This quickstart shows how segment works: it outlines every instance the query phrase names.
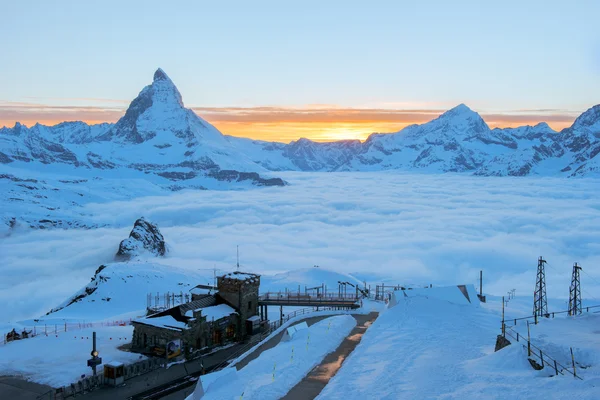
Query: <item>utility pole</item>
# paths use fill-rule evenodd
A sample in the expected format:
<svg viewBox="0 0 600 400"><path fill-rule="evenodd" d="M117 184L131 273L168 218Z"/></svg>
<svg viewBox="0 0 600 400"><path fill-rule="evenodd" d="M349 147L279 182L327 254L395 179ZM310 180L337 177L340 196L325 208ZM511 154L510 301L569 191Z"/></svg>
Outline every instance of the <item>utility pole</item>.
<svg viewBox="0 0 600 400"><path fill-rule="evenodd" d="M479 279L479 294L477 295L479 300L484 303L486 302L486 298L483 294L483 272L484 271L480 270Z"/></svg>
<svg viewBox="0 0 600 400"><path fill-rule="evenodd" d="M580 271L582 268L576 263L574 263L571 283L569 295L569 302L568 315L578 315L582 313L582 301L581 297L580 276Z"/></svg>
<svg viewBox="0 0 600 400"><path fill-rule="evenodd" d="M216 270L216 264L214 264L213 273L213 280L214 282L213 287L215 287L216 289L217 285Z"/></svg>
<svg viewBox="0 0 600 400"><path fill-rule="evenodd" d="M237 270L239 271L240 266L239 263L239 245L236 246L237 260Z"/></svg>
<svg viewBox="0 0 600 400"><path fill-rule="evenodd" d="M547 262L540 256L538 260L535 291L534 292L534 298L533 315L537 317L538 316L548 316L547 305L546 287L545 276L545 271L544 264Z"/></svg>

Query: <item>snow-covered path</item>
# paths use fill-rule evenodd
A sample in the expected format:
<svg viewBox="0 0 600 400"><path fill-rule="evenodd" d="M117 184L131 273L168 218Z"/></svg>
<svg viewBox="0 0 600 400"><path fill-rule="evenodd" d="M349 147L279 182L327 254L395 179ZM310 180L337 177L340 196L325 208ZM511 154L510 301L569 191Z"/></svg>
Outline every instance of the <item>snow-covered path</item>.
<svg viewBox="0 0 600 400"><path fill-rule="evenodd" d="M548 378L549 371L534 371L529 365L521 346L514 345L494 354L495 337L500 332L498 315L480 307L451 304L446 301L422 297L405 298L381 315L367 332L359 345L342 366L340 370L320 394L318 399L364 399L368 398L387 399L472 399L476 398L497 399L513 398L517 399L591 399L598 398L595 386L599 383L597 378L583 382L566 377Z"/></svg>
<svg viewBox="0 0 600 400"><path fill-rule="evenodd" d="M256 359L236 373L233 367L230 374L226 374L209 385L203 398L208 400L239 399L242 395L244 400L253 399L259 400L278 399L282 397L331 351L335 350L356 324L356 320L350 315L343 315L325 319L305 329L299 331L288 341L283 341L273 348L265 351Z"/></svg>

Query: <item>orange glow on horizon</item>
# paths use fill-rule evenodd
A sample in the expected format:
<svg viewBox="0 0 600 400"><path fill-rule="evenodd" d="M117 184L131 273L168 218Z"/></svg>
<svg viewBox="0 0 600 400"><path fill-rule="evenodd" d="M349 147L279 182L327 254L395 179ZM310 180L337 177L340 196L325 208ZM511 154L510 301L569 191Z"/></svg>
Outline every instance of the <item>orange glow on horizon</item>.
<svg viewBox="0 0 600 400"><path fill-rule="evenodd" d="M235 108L196 108L195 112L212 124L224 134L229 135L267 141L289 142L301 138L306 138L320 142L343 140L366 140L371 133L390 133L399 131L408 125L425 123L437 117L443 111L439 110L347 109L333 106L313 107L309 108L279 108L275 107ZM36 123L50 126L65 121L83 121L89 124L96 124L106 122L116 122L124 113L123 109L92 107L79 107L55 109L37 105L17 109L8 107L3 110L0 103L0 127L5 126L11 127L18 121L27 126L32 126ZM533 125L546 120L551 127L558 131L571 125L575 117L570 115L525 115L481 114L491 128L500 127L514 127L526 125Z"/></svg>

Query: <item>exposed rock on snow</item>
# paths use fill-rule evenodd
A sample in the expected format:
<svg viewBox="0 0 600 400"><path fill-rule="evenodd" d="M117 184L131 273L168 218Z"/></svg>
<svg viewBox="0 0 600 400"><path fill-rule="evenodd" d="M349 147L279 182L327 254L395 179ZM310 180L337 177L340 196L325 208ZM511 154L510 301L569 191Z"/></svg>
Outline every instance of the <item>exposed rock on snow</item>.
<svg viewBox="0 0 600 400"><path fill-rule="evenodd" d="M140 255L145 250L156 256L164 256L166 253L166 247L163 235L160 232L157 226L148 221L142 217L136 221L132 230L128 238L121 241L116 257L117 260L127 260Z"/></svg>

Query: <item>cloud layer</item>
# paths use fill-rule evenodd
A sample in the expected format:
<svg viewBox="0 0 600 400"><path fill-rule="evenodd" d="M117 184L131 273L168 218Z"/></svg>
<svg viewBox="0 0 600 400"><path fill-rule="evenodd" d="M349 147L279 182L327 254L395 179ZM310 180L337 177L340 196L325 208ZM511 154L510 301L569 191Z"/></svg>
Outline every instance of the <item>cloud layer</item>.
<svg viewBox="0 0 600 400"><path fill-rule="evenodd" d="M385 172L377 173L285 173L283 177L292 184L284 188L267 188L243 191L196 191L86 206L91 219L110 228L72 231L31 231L10 236L0 242L1 266L0 300L4 305L0 315L0 321L32 317L56 305L88 282L97 266L111 260L120 240L126 237L135 219L143 215L159 225L170 247L170 255L161 262L196 271L205 269L212 277L212 267L230 271L235 263L236 244L240 246L241 263L245 269L269 274L319 265L342 272L349 272L373 284L384 280L397 283L440 284L477 283L479 270L484 270L484 288L486 292L501 295L514 287L521 296L533 292L537 256L543 255L547 260L548 297L567 298L572 264L576 261L583 266L582 284L584 299L600 298L600 201L598 194L599 180L587 179L569 180L549 178L487 178L452 175L414 175Z"/></svg>

